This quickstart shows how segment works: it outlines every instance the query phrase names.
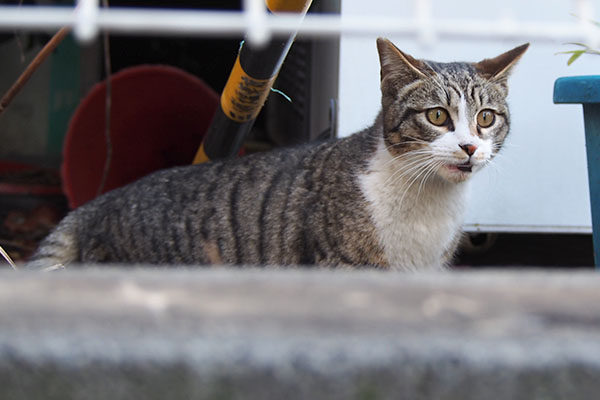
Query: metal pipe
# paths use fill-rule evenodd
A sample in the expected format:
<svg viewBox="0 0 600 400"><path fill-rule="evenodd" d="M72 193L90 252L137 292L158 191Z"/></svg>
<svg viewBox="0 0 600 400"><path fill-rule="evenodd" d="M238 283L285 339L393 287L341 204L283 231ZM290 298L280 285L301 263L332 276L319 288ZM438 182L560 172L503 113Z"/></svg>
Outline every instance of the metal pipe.
<svg viewBox="0 0 600 400"><path fill-rule="evenodd" d="M199 10L183 10L124 8L115 7L108 10L100 9L95 22L100 30L107 30L114 33L135 35L144 34L183 35L230 37L244 35L249 28L248 19L243 12L223 12ZM478 21L470 19L462 19L436 18L432 28L434 36L442 41L453 40L469 40L473 41L490 40L501 41L508 40L550 42L560 43L567 42L588 42L593 34L593 40L600 40L600 30L589 31L576 21L572 23L552 23L527 20L494 20ZM288 13L279 13L275 15L266 15L264 19L264 27L273 36L286 36L297 30L299 35L306 37L335 37L341 34L360 35L404 36L418 38L422 31L417 22L411 17L400 17L376 15L355 16L349 15L308 14L300 27L297 23L298 17ZM70 7L45 6L0 6L0 30L52 31L65 26L73 27L78 18Z"/></svg>
<svg viewBox="0 0 600 400"><path fill-rule="evenodd" d="M89 41L96 37L98 30L97 20L99 12L99 0L77 0L77 4L74 11L76 15L75 22L73 30L76 38L82 41Z"/></svg>
<svg viewBox="0 0 600 400"><path fill-rule="evenodd" d="M242 145L243 140L250 130L268 95L283 62L296 36L296 29L286 38L273 38L266 46L254 46L250 43L243 42L228 80L221 95L220 108L217 110L194 159L195 164L215 159L234 156L238 153ZM313 0L306 0L276 1L266 0L266 6L271 13L287 12L293 10L297 16L303 17ZM297 18L294 26L300 22L302 18Z"/></svg>

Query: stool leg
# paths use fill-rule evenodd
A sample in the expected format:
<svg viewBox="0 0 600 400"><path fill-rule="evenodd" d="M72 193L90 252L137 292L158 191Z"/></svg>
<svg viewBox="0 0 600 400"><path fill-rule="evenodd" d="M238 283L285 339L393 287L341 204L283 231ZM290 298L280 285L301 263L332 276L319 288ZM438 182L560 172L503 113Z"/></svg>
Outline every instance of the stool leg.
<svg viewBox="0 0 600 400"><path fill-rule="evenodd" d="M593 234L594 256L596 269L600 269L600 103L583 103L587 158L589 187L592 222Z"/></svg>

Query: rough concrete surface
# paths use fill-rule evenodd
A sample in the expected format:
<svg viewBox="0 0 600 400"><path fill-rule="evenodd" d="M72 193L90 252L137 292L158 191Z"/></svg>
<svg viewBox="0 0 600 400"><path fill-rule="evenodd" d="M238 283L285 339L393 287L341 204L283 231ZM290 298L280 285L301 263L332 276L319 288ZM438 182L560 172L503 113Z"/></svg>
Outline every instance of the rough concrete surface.
<svg viewBox="0 0 600 400"><path fill-rule="evenodd" d="M600 399L600 275L593 272L457 272L421 275L371 271L192 269L75 269L56 273L0 273L0 399L461 399Z"/></svg>

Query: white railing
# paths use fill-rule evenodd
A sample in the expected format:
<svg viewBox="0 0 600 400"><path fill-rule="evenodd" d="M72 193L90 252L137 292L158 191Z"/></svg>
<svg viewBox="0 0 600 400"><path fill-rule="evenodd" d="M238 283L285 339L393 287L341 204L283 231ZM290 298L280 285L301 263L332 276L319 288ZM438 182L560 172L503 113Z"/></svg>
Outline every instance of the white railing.
<svg viewBox="0 0 600 400"><path fill-rule="evenodd" d="M597 48L600 43L600 29L591 22L594 12L592 0L573 0L576 17L572 23L554 23L520 20L508 17L483 21L433 18L433 0L414 0L413 14L400 16L349 16L309 14L300 27L296 15L272 15L267 13L263 0L244 0L242 12L224 12L201 10L178 10L127 8L101 8L98 0L77 0L77 7L43 6L0 6L0 29L51 30L70 25L79 39L83 41L92 39L101 30L126 34L145 34L241 36L245 34L248 39L257 43L263 43L273 35L286 35L298 30L301 36L334 36L342 34L369 34L410 36L425 44L432 43L435 39L498 40L585 42Z"/></svg>

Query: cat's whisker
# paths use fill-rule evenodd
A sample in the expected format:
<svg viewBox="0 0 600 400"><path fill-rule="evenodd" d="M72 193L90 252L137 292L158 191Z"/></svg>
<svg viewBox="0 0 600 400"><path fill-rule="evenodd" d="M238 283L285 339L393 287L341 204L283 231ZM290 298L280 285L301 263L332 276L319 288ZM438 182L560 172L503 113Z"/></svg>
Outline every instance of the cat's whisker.
<svg viewBox="0 0 600 400"><path fill-rule="evenodd" d="M396 181L404 176L409 174L416 170L422 169L423 163L432 157L421 157L410 161L408 163L403 165L390 176L384 183L386 185L390 183L390 181L394 180Z"/></svg>
<svg viewBox="0 0 600 400"><path fill-rule="evenodd" d="M428 168L428 171L423 178L419 186L417 193L417 198L418 198L426 182L436 173L438 169L443 163L440 161L433 160L435 161L431 162Z"/></svg>
<svg viewBox="0 0 600 400"><path fill-rule="evenodd" d="M497 164L498 163L504 163L513 164L519 161L520 158L515 155L514 152L509 152L499 154L501 153L495 154L497 155L488 161L492 161Z"/></svg>
<svg viewBox="0 0 600 400"><path fill-rule="evenodd" d="M423 145L427 144L426 142L408 141L404 141L406 142L397 143L387 146L388 151L394 149L392 150L398 151L398 149L402 149L403 146L413 145L415 144L419 145ZM409 152L416 151L421 149L413 149L406 151Z"/></svg>
<svg viewBox="0 0 600 400"><path fill-rule="evenodd" d="M408 143L416 143L429 144L429 142L423 139L408 135L407 135L403 137L405 137L412 140Z"/></svg>
<svg viewBox="0 0 600 400"><path fill-rule="evenodd" d="M418 201L420 195L424 185L430 176L431 172L435 170L433 163L431 163L424 168L422 173L416 178L415 183L419 180L419 184L417 188L417 192L415 196L415 201Z"/></svg>
<svg viewBox="0 0 600 400"><path fill-rule="evenodd" d="M401 153L393 156L395 160L399 159L399 157L409 157L414 155L425 154L433 154L432 149L424 146L416 149L408 149ZM392 145L385 148L392 154L396 153L403 150L402 148L395 145Z"/></svg>
<svg viewBox="0 0 600 400"><path fill-rule="evenodd" d="M486 167L489 171L488 176L490 180L493 172L496 176L496 180L497 179L501 178L504 173L501 168L500 169L496 160L492 159L487 162Z"/></svg>
<svg viewBox="0 0 600 400"><path fill-rule="evenodd" d="M421 183L417 192L416 199L420 195L421 186L425 180L427 180L431 173L436 171L438 166L444 164L440 160L430 159L422 165L420 165L418 169L415 169L415 172L406 179L406 187L403 191L403 195L401 197L399 203L400 207L404 201L404 199L409 192L412 186L421 178Z"/></svg>
<svg viewBox="0 0 600 400"><path fill-rule="evenodd" d="M423 162L413 164L410 168L405 168L397 170L389 177L388 177L384 183L385 186L391 184L398 185L396 184L404 179L404 178L413 176L413 174L418 173L422 168Z"/></svg>
<svg viewBox="0 0 600 400"><path fill-rule="evenodd" d="M402 205L406 196L409 192L411 187L415 183L419 176L423 173L423 169L421 169L416 172L410 179L406 185L406 187L403 191L403 193L399 201L399 207L402 207Z"/></svg>
<svg viewBox="0 0 600 400"><path fill-rule="evenodd" d="M417 149L408 151L401 154L395 157L407 156L421 154L431 154L432 152L432 150L427 148L420 148L422 149ZM389 146L387 149L390 150Z"/></svg>
<svg viewBox="0 0 600 400"><path fill-rule="evenodd" d="M404 163L404 165L411 163L418 160L423 160L428 158L432 156L432 152L422 152L424 153L416 152L410 153L405 153L395 157L387 161L384 165L386 168L389 164L396 163Z"/></svg>
<svg viewBox="0 0 600 400"><path fill-rule="evenodd" d="M508 146L509 148L520 147L520 146L514 143L513 143L509 140L508 140L501 143L497 142L493 142L494 147L495 146L504 148L504 147Z"/></svg>
<svg viewBox="0 0 600 400"><path fill-rule="evenodd" d="M396 171L392 175L388 180L389 181L393 180L395 186L399 182L402 184L406 184L411 181L413 177L421 173L424 167L429 162L426 160L420 160L420 162L412 164L410 168L406 168L400 169Z"/></svg>
<svg viewBox="0 0 600 400"><path fill-rule="evenodd" d="M406 153L396 156L392 159L387 162L390 163L399 163L409 161L412 159L423 158L427 158L433 156L433 152L429 151L416 151L414 152Z"/></svg>
<svg viewBox="0 0 600 400"><path fill-rule="evenodd" d="M506 145L506 144L497 143L493 143L492 145L492 149L497 153L500 149L513 148L520 148L520 146L513 144Z"/></svg>
<svg viewBox="0 0 600 400"><path fill-rule="evenodd" d="M404 137L409 139L411 140L407 140L397 143L395 143L387 147L389 149L393 147L399 147L414 144L418 144L422 145L429 146L430 142L427 141L422 139L417 138L410 136L406 136Z"/></svg>
<svg viewBox="0 0 600 400"><path fill-rule="evenodd" d="M429 142L420 138L417 138L413 136L406 135L404 138L411 139L398 143L395 144L399 145L403 144L412 143L429 144Z"/></svg>

